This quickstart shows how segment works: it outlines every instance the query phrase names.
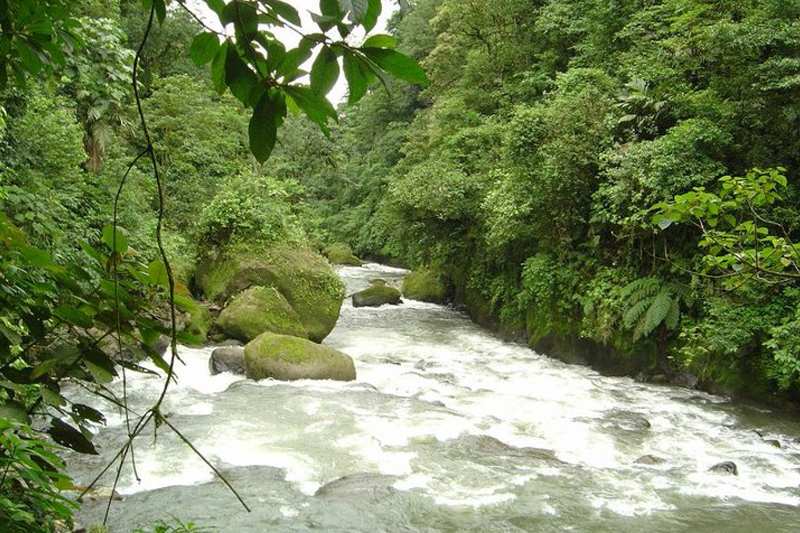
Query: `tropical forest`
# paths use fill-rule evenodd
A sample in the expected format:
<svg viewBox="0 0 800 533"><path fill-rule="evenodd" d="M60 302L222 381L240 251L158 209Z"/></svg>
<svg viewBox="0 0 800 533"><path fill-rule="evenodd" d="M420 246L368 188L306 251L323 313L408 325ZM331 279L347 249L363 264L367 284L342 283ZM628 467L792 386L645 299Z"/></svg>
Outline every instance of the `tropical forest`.
<svg viewBox="0 0 800 533"><path fill-rule="evenodd" d="M0 0L0 533L377 532L800 532L800 0Z"/></svg>

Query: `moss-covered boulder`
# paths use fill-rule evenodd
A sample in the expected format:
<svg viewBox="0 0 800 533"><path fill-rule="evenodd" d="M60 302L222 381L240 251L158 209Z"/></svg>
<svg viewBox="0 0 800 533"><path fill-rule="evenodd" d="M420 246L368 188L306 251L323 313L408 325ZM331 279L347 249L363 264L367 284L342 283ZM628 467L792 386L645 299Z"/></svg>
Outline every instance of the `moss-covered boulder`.
<svg viewBox="0 0 800 533"><path fill-rule="evenodd" d="M297 314L310 339L320 343L335 326L345 294L343 283L325 258L306 248L281 245L262 251L255 249L230 250L203 261L197 272L196 281L209 300L224 302L229 298L252 286L273 287L278 290Z"/></svg>
<svg viewBox="0 0 800 533"><path fill-rule="evenodd" d="M267 331L280 334L296 336L307 338L308 334L298 315L286 299L276 288L256 286L249 288L235 296L219 315L216 324L227 337L247 342Z"/></svg>
<svg viewBox="0 0 800 533"><path fill-rule="evenodd" d="M444 303L446 296L446 288L437 274L427 269L423 269L409 273L404 279L402 287L403 296L410 299L439 304Z"/></svg>
<svg viewBox="0 0 800 533"><path fill-rule="evenodd" d="M402 303L401 295L400 291L392 287L381 285L372 285L371 287L362 291L353 294L352 301L354 307L377 307L385 304L396 305Z"/></svg>
<svg viewBox="0 0 800 533"><path fill-rule="evenodd" d="M361 266L362 262L359 258L355 256L350 246L344 243L334 243L326 248L324 252L331 263L336 265L357 266Z"/></svg>
<svg viewBox="0 0 800 533"><path fill-rule="evenodd" d="M350 357L330 347L317 344L302 338L268 333L264 333L245 346L245 369L247 377L255 380L271 378L279 380L318 379L325 379L343 381L353 381L356 376L354 364Z"/></svg>

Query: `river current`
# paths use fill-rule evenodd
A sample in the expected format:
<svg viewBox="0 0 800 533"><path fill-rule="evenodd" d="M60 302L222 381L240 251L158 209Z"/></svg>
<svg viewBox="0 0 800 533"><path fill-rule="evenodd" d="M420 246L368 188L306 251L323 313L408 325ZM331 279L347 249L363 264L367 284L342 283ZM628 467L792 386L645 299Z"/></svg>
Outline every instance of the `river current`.
<svg viewBox="0 0 800 533"><path fill-rule="evenodd" d="M605 377L586 367L568 365L517 344L500 340L451 308L407 300L401 305L354 309L347 300L336 328L325 342L354 358L359 379L350 383L320 381L254 382L232 374L209 375L208 360L213 347L179 350L178 381L170 390L163 411L206 457L226 475L252 509L249 514L201 460L166 427L136 440L135 455L140 481L126 467L117 490L125 499L112 505L109 523L115 533L172 517L229 532L298 531L380 532L421 531L693 531L800 531L800 422L758 407L747 406L693 390L639 383L629 378ZM87 484L115 454L126 438L124 418L117 412L95 438L100 456L70 456L69 466L77 483ZM350 294L378 277L397 284L406 271L370 263L362 268L346 267L339 270ZM154 402L164 381L154 375L128 375L131 408L143 410ZM79 518L85 524L102 521L105 503L85 503ZM723 460L736 463L739 475L708 471ZM114 481L111 472L100 484L108 486Z"/></svg>

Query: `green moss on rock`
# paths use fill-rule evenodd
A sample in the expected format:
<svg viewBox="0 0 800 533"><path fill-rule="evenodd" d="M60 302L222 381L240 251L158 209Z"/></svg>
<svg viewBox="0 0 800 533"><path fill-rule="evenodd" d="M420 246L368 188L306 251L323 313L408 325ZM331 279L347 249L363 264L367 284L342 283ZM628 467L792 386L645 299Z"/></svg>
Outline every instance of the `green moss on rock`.
<svg viewBox="0 0 800 533"><path fill-rule="evenodd" d="M217 320L217 324L227 337L247 342L255 338L262 333L267 332L308 338L308 334L298 315L281 293L274 287L258 287L250 288L235 296L229 304L220 314Z"/></svg>
<svg viewBox="0 0 800 533"><path fill-rule="evenodd" d="M446 296L446 289L439 276L430 270L422 269L417 271L409 273L403 280L402 290L403 296L410 299L440 304L445 302Z"/></svg>
<svg viewBox="0 0 800 533"><path fill-rule="evenodd" d="M350 246L344 243L334 243L325 249L325 254L331 263L336 265L361 266L362 262L359 258L355 256Z"/></svg>
<svg viewBox="0 0 800 533"><path fill-rule="evenodd" d="M317 344L302 338L270 333L263 333L245 346L245 369L247 377L255 380L271 378L281 380L316 379L326 379L344 381L353 381L356 376L354 364L350 357L330 347Z"/></svg>
<svg viewBox="0 0 800 533"><path fill-rule="evenodd" d="M320 343L336 325L345 293L343 284L328 262L321 256L306 248L294 248L287 245L282 245L262 251L250 249L233 249L207 260L198 268L197 281L207 298L219 302L224 302L230 297L252 286L274 287L281 293L297 314L310 339Z"/></svg>
<svg viewBox="0 0 800 533"><path fill-rule="evenodd" d="M402 302L400 291L392 287L380 285L374 285L369 288L354 294L352 297L353 307L377 307L386 304L397 305Z"/></svg>

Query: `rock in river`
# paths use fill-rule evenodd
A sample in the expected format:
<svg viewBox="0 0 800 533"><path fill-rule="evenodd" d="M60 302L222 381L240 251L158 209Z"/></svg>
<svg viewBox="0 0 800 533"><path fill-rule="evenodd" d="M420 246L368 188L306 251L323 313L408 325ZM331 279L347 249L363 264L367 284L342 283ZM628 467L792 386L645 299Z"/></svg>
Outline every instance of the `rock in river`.
<svg viewBox="0 0 800 533"><path fill-rule="evenodd" d="M239 294L226 306L217 319L217 325L228 336L248 343L262 333L268 331L274 333L308 338L308 334L302 323L299 316L280 292L274 287L255 286L247 289Z"/></svg>
<svg viewBox="0 0 800 533"><path fill-rule="evenodd" d="M397 477L375 473L358 473L342 477L328 483L319 488L315 494L318 497L369 497L372 499L379 499L383 497L389 496L396 492L392 485L399 479Z"/></svg>
<svg viewBox="0 0 800 533"><path fill-rule="evenodd" d="M342 381L355 381L356 375L353 360L347 355L328 346L316 344L306 339L270 333L264 333L245 346L244 353L245 370L248 378L259 380L270 378L288 381L302 379L326 379Z"/></svg>
<svg viewBox="0 0 800 533"><path fill-rule="evenodd" d="M230 372L234 374L245 374L244 355L244 348L240 346L222 346L213 350L209 362L209 369L211 374L214 375L224 372Z"/></svg>
<svg viewBox="0 0 800 533"><path fill-rule="evenodd" d="M737 466L734 462L728 461L724 461L714 465L708 469L711 472L726 474L738 475L738 470Z"/></svg>
<svg viewBox="0 0 800 533"><path fill-rule="evenodd" d="M396 305L402 303L400 291L392 287L378 285L374 285L369 288L352 295L353 307L378 307L385 304Z"/></svg>

